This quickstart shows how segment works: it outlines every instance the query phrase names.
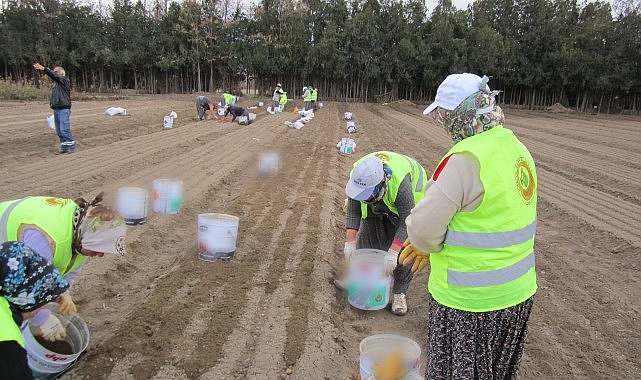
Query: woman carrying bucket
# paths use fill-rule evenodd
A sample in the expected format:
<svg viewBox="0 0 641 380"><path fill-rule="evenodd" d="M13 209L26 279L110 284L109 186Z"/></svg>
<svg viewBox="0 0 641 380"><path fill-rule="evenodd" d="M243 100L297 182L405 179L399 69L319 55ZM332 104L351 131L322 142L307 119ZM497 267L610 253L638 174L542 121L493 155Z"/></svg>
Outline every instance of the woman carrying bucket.
<svg viewBox="0 0 641 380"><path fill-rule="evenodd" d="M497 93L488 87L488 78L466 73L449 75L438 88L435 101L424 111L450 134L455 144L441 161L435 171L422 201L418 203L407 219L409 240L400 257L404 264L415 263L413 268L419 270L429 262L431 266L428 287L431 297L429 301L428 347L429 359L425 379L516 379L525 342L534 295L537 289L534 250L537 214L537 179L534 162L528 150L509 129L503 127L505 115L495 101Z"/></svg>
<svg viewBox="0 0 641 380"><path fill-rule="evenodd" d="M4 242L0 247L0 373L3 379L33 379L32 372L28 364L24 341L20 328L24 319L29 319L40 309L63 294L69 287L68 283L53 266L43 257L37 254L20 242Z"/></svg>
<svg viewBox="0 0 641 380"><path fill-rule="evenodd" d="M346 238L344 248L345 259L348 264L357 249L369 248L386 251L385 264L385 271L393 274L394 279L391 310L395 315L405 315L407 311L406 292L412 279L411 266L400 265L397 260L403 243L407 238L405 219L417 202L423 198L428 178L424 168L413 158L397 153L386 151L379 151L367 155L356 161L345 189L348 198L346 210ZM344 280L336 280L335 285L340 288L345 288Z"/></svg>
<svg viewBox="0 0 641 380"><path fill-rule="evenodd" d="M0 203L0 241L20 241L51 263L64 277L67 282L71 285L88 257L102 257L106 254L125 254L124 241L127 229L123 218L114 210L102 204L103 192L88 202L81 198L75 200L41 196L29 197ZM38 312L30 321L37 334L49 341L64 339L64 329L59 321L49 310L45 309ZM66 316L77 311L76 307L68 291L63 293L57 300L60 305L60 313Z"/></svg>

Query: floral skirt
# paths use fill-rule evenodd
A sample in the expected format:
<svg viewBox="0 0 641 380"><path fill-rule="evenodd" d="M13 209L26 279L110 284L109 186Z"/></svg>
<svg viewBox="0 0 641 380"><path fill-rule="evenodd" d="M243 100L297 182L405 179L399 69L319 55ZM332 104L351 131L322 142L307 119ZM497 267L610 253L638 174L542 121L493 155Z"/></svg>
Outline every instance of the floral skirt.
<svg viewBox="0 0 641 380"><path fill-rule="evenodd" d="M527 333L528 321L532 309L533 301L531 296L528 300L507 309L481 313L463 311L446 307L431 299L429 306L429 328L427 345L429 361L425 379L477 379L481 380L516 379Z"/></svg>

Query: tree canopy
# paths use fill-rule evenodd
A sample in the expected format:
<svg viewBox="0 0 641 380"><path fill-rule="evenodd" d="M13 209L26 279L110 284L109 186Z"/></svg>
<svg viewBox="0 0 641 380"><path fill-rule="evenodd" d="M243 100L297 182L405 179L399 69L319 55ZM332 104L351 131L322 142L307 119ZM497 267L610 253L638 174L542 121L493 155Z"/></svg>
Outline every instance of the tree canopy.
<svg viewBox="0 0 641 380"><path fill-rule="evenodd" d="M217 91L268 94L276 82L282 83L291 96L299 95L304 85L315 85L324 99L355 101L432 100L439 83L450 73L471 72L492 77L490 85L502 91L501 102L532 108L542 108L557 103L583 111L614 112L639 112L641 101L641 10L639 0L617 0L614 13L610 3L598 1L579 5L576 0L477 0L466 9L456 9L449 0L442 0L430 14L420 0L263 0L249 7L226 0L186 0L180 3L157 0L152 4L129 0L116 0L107 8L99 8L63 0L3 0L0 12L0 76L5 80L38 85L38 77L30 65L37 61L47 66L62 65L78 91L112 91L116 89L133 89L149 93Z"/></svg>

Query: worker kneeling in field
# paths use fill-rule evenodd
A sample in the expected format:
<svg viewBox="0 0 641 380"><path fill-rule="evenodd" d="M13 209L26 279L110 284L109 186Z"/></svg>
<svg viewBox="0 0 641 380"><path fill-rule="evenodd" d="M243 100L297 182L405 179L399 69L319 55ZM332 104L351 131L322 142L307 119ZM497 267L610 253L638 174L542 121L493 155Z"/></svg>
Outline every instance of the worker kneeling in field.
<svg viewBox="0 0 641 380"><path fill-rule="evenodd" d="M231 122L235 121L237 117L242 116L249 118L249 112L242 107L236 106L231 106L226 109L226 110L224 115L222 119L223 122L225 122L228 115L231 114L232 116Z"/></svg>
<svg viewBox="0 0 641 380"><path fill-rule="evenodd" d="M412 279L411 265L405 266L398 263L399 252L407 238L407 231L405 220L416 203L423 198L428 179L425 169L414 159L401 154L387 151L379 151L364 156L355 163L345 190L348 197L346 209L346 237L344 247L344 256L347 264L357 249L369 248L387 251L385 259L385 270L387 274L393 274L393 283L391 312L397 315L406 315L407 309L406 292ZM335 286L345 289L345 280L335 280Z"/></svg>
<svg viewBox="0 0 641 380"><path fill-rule="evenodd" d="M468 73L449 75L438 88L435 101L424 111L451 136L454 145L441 160L428 184L424 197L407 217L408 241L400 256L402 263L414 262L413 269L418 270L430 263L429 288L428 349L429 357L425 379L515 379L524 347L534 295L537 289L534 244L537 221L537 178L533 157L511 130L504 127L504 113L496 103L497 91L490 91L487 78Z"/></svg>
<svg viewBox="0 0 641 380"><path fill-rule="evenodd" d="M196 108L199 120L205 120L206 116L206 111L209 110L210 114L216 119L218 119L215 109L214 104L210 99L204 96L198 96L196 99Z"/></svg>
<svg viewBox="0 0 641 380"><path fill-rule="evenodd" d="M101 204L103 193L99 193L92 201L88 202L82 198L70 199L40 196L29 197L0 203L0 240L5 241L21 241L28 247L51 263L71 286L88 257L101 257L107 254L125 254L124 242L127 228L123 219L116 211L105 205ZM65 335L64 329L59 320L46 309L38 312L31 320L32 326L36 327L36 334L49 341L62 340ZM68 291L56 299L60 306L60 312L65 315L74 313L77 309Z"/></svg>

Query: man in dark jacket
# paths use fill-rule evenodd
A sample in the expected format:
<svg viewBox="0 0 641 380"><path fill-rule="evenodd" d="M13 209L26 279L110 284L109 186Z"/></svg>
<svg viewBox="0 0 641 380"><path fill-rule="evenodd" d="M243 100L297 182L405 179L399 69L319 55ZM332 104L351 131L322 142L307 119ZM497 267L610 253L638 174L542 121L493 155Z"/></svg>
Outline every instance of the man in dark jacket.
<svg viewBox="0 0 641 380"><path fill-rule="evenodd" d="M76 144L72 135L70 126L71 92L71 85L70 81L65 75L65 71L62 67L57 66L52 70L43 66L39 63L34 63L33 68L37 70L43 71L51 78L54 83L50 100L50 107L54 112L55 129L60 141L60 153L75 153L76 149Z"/></svg>
<svg viewBox="0 0 641 380"><path fill-rule="evenodd" d="M222 119L223 123L226 119L227 115L231 114L232 116L231 122L234 122L236 118L240 116L244 116L249 117L249 112L242 107L236 106L231 106L227 108L225 113Z"/></svg>

